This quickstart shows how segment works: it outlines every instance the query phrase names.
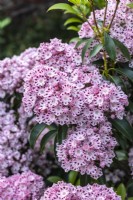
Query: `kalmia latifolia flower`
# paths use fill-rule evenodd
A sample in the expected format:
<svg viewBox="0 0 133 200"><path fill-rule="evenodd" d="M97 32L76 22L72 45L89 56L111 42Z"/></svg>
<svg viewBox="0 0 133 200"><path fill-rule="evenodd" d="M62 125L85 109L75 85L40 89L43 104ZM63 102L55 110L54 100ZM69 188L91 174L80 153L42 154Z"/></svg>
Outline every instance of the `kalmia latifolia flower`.
<svg viewBox="0 0 133 200"><path fill-rule="evenodd" d="M62 168L67 172L70 170L78 171L82 174L87 174L96 179L100 177L102 174L102 170L105 166L109 167L112 162L112 160L115 156L114 152L114 148L117 144L117 143L114 137L112 137L111 129L111 125L108 121L104 124L100 125L100 127L98 128L87 125L82 127L77 127L76 130L70 130L67 139L64 140L60 145L58 144L56 149L57 153L58 160L61 165Z"/></svg>
<svg viewBox="0 0 133 200"><path fill-rule="evenodd" d="M66 183L62 181L55 184L53 184L53 186L47 189L44 193L44 196L39 200L93 200L121 200L121 197L120 197L114 192L112 188L108 188L104 185L100 185L96 184L84 186L85 187L77 186L78 187L71 185L73 184Z"/></svg>
<svg viewBox="0 0 133 200"><path fill-rule="evenodd" d="M118 117L116 118L122 119L124 114L124 106L128 105L127 97L121 89L120 87L117 87L113 84L104 80L97 69L92 65L90 65L90 68L85 66L74 67L71 73L58 69L53 65L52 67L45 64L39 64L33 68L35 69L30 70L25 79L25 83L24 88L25 90L23 100L25 111L28 113L34 112L36 115L36 120L40 123L44 122L45 123L50 124L54 122L61 125L66 124L81 124L85 123L89 121L94 125L105 121L105 113L111 115L112 118Z"/></svg>
<svg viewBox="0 0 133 200"><path fill-rule="evenodd" d="M39 200L42 195L44 190L44 186L43 179L42 177L35 174L29 171L21 174L17 174L9 177L8 178L4 177L0 177L0 200Z"/></svg>
<svg viewBox="0 0 133 200"><path fill-rule="evenodd" d="M0 98L4 98L6 94L6 93L11 94L12 94L16 91L22 92L23 90L22 86L23 80L28 70L29 70L34 66L36 61L37 49L35 48L29 48L18 56L14 56L11 58L5 58L5 59L0 61Z"/></svg>
<svg viewBox="0 0 133 200"><path fill-rule="evenodd" d="M133 1L125 0L121 0L118 6L118 7L115 18L114 18L110 31L111 38L112 37L120 41L121 42L128 48L131 55L133 54L133 44L132 46L133 40L133 33L132 29L133 25L133 10L128 7L127 4L132 2ZM79 37L82 38L94 38L94 40L91 47L92 47L97 44L97 39L95 38L95 34L93 33L89 23L93 26L94 24L94 20L92 12L88 20L89 22L90 23L85 22L81 27L80 31L79 32ZM112 0L109 0L108 3L108 7L107 11L106 20L105 26L108 27L112 19L112 17L114 13L116 5L116 1ZM95 14L97 21L103 22L104 20L104 16L105 8L101 10L95 10ZM126 60L118 50L117 55L117 60L121 62ZM100 29L100 25L98 25L99 27ZM100 59L100 55L99 53L99 57Z"/></svg>
<svg viewBox="0 0 133 200"><path fill-rule="evenodd" d="M48 143L46 147L45 151L43 155L40 155L39 149L40 145L39 141L37 141L37 145L35 147L34 152L31 148L30 150L28 139L29 131L28 133L29 126L34 124L35 123L30 124L31 120L27 125L26 120L28 119L24 112L22 105L19 109L19 117L17 121L14 110L10 110L9 111L10 107L9 105L2 102L0 102L0 133L1 137L0 144L0 175L3 176L7 176L12 175L18 173L25 172L30 170L37 172L42 175L45 176L50 173L51 169L53 166L53 162L47 159L47 155L49 152L49 157L53 158L53 156L48 145L51 145L51 142ZM50 130L46 129L43 130L42 136L48 132Z"/></svg>

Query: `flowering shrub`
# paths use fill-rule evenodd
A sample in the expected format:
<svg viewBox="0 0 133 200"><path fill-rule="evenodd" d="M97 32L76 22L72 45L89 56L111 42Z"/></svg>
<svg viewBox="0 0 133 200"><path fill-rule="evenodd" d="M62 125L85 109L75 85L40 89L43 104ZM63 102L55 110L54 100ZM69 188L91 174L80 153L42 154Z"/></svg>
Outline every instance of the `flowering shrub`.
<svg viewBox="0 0 133 200"><path fill-rule="evenodd" d="M74 26L70 26L69 29L77 30L79 37L67 44L56 38L47 43L43 43L36 49L28 49L19 56L14 56L13 58L0 61L0 78L1 102L0 107L2 111L0 115L0 130L1 134L0 147L0 172L2 176L9 176L16 173L31 170L44 176L49 173L50 168L43 170L47 165L46 154L49 148L53 147L57 163L65 170L63 171L59 169L59 176L51 176L47 178L49 182L58 182L44 192L44 196L28 196L27 188L21 187L26 191L22 192L24 199L32 198L34 200L39 198L47 200L57 199L76 200L80 199L113 200L125 199L133 196L131 189L132 185L130 169L132 170L132 153L133 131L132 123L133 109L133 92L132 87L133 81L132 58L133 54L132 41L133 33L132 29L133 23L132 1L106 0L97 1L93 0L69 0L70 4L62 3L56 4L49 8L49 10L62 9L67 13L75 14L75 18L71 18L66 21L65 25L72 23L80 23L80 25ZM112 179L112 176L106 176L110 166L113 174L120 175L120 179ZM1 180L10 180L19 179L20 175L15 175L8 178L1 178ZM110 188L105 187L108 181L108 186L113 186L117 190L117 194ZM45 154L39 157L39 151L43 152L46 147ZM12 199L11 194L1 198ZM37 191L40 184L34 183ZM16 106L16 102L19 96L19 105ZM31 147L35 149L35 152L29 148L29 142ZM33 126L30 136L27 135ZM123 179L123 184L117 185ZM12 196L17 200L18 196ZM88 185L95 182L98 184ZM17 188L19 196L19 192L20 188ZM28 183L28 180L23 179ZM2 195L7 195L6 192Z"/></svg>

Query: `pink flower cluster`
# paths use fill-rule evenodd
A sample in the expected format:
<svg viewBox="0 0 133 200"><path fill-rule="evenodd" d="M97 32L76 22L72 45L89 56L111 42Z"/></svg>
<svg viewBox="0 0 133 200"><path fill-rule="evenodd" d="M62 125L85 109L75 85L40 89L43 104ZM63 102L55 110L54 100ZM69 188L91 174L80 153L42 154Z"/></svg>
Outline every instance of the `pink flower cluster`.
<svg viewBox="0 0 133 200"><path fill-rule="evenodd" d="M58 161L61 163L61 167L67 172L71 170L78 171L82 174L87 174L96 179L102 176L102 170L105 166L109 167L112 162L112 160L115 156L114 152L114 148L117 144L115 138L111 136L111 130L112 128L110 123L106 122L105 124L101 124L99 128L88 126L77 127L76 130L69 130L69 135L67 139L63 141L61 145L58 145L56 150L57 150Z"/></svg>
<svg viewBox="0 0 133 200"><path fill-rule="evenodd" d="M49 43L41 44L38 50L38 63L32 70L31 69L25 78L23 104L25 111L29 114L33 112L36 116L37 122L49 124L54 123L62 125L67 124L67 125L74 124L78 125L76 131L72 130L67 139L62 143L64 144L58 146L57 153L61 165L65 171L74 170L79 171L83 174L87 173L93 177L98 178L102 173L101 168L103 168L110 165L114 156L113 150L116 145L116 141L111 135L111 125L107 122L107 117L122 119L125 114L125 109L124 107L128 105L127 97L121 89L113 84L103 79L98 69L89 62L85 65L80 64L81 60L77 63L78 54L73 45L63 44L60 40L54 39ZM77 134L81 135L81 140L76 139ZM81 161L79 158L80 153L83 155ZM90 133L86 130L89 129ZM87 149L85 150L85 145Z"/></svg>
<svg viewBox="0 0 133 200"><path fill-rule="evenodd" d="M19 112L19 117L18 122L14 111L15 110L8 110L10 109L9 105L2 102L0 102L0 133L1 137L0 144L0 175L3 176L7 176L18 173L22 172L27 171L30 169L39 173L45 176L50 173L52 165L51 166L52 162L47 160L47 153L50 152L49 147L47 146L44 154L40 156L38 148L40 144L39 143L36 147L34 151L30 149L28 141L28 126L29 126L26 122L27 118L24 114L22 107L20 107ZM25 119L22 118L25 117ZM51 156L52 158L52 153Z"/></svg>
<svg viewBox="0 0 133 200"><path fill-rule="evenodd" d="M37 52L37 49L35 48L29 48L18 56L14 56L11 58L5 58L5 59L0 61L0 98L4 98L7 93L9 94L13 94L16 91L22 92L23 91L22 84L24 78L27 73L28 70L32 68L35 64Z"/></svg>
<svg viewBox="0 0 133 200"><path fill-rule="evenodd" d="M82 124L88 122L90 119L90 123L94 125L105 121L105 113L111 115L112 118L116 117L122 120L124 113L124 106L128 105L127 97L120 88L104 80L97 69L91 64L88 66L76 66L76 62L74 62L67 64L68 57L62 56L67 53L62 48L62 52L57 54L56 49L58 45L56 39L55 41L56 47L51 48L51 56L47 61L42 57L49 51L45 52L45 46L43 43L39 49L40 62L45 64L38 64L31 70L30 70L25 79L25 83L24 88L25 89L23 101L25 110L27 113L31 113L33 111L36 115L36 120L40 123L44 122L45 123L50 124L54 122L61 125L66 124ZM60 64L61 63L56 64L56 57L64 59L63 69ZM53 41L48 45L51 47L54 41ZM67 47L69 50L69 45L63 44ZM70 46L73 51L76 50ZM71 69L69 73L67 69ZM60 40L58 43L60 44ZM53 60L55 63L54 65Z"/></svg>
<svg viewBox="0 0 133 200"><path fill-rule="evenodd" d="M126 0L121 0L119 4L117 12L111 27L110 32L111 37L112 37L119 40L120 41L128 48L131 55L133 55L133 44L132 46L133 40L133 33L132 29L133 25L133 11L126 5L132 1ZM90 26L88 23L89 22L84 22L79 32L80 39L81 38L91 38L89 37L95 38L92 46L96 45L97 44L97 40L95 37L95 35ZM115 10L116 5L116 1L114 0L109 0L108 3L108 8L107 13L105 26L108 27L109 23L110 24L113 14ZM96 10L95 13L97 21L99 21L103 22L104 18L104 16L105 8L101 10ZM122 55L118 50L117 56L117 60L123 62L121 61L125 61L125 57L124 59ZM94 20L92 12L88 20L93 27L94 24ZM99 24L99 29L101 28ZM100 53L99 56L100 58Z"/></svg>
<svg viewBox="0 0 133 200"><path fill-rule="evenodd" d="M112 188L107 188L106 186L102 185L95 184L91 185L88 184L88 185L84 187L78 186L76 187L71 184L61 181L56 184L55 184L50 188L49 188L44 192L44 196L39 200L89 200L87 199L92 200L121 200L121 197L120 197L114 192Z"/></svg>
<svg viewBox="0 0 133 200"><path fill-rule="evenodd" d="M9 177L9 178L4 177L0 177L0 200L39 200L42 195L44 188L43 178L29 171L21 174L17 174Z"/></svg>

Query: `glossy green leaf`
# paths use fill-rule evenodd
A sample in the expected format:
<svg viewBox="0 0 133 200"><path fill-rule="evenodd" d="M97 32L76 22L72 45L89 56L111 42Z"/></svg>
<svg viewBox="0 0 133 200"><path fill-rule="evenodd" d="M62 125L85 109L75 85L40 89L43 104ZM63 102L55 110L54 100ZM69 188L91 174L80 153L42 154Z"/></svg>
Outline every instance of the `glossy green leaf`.
<svg viewBox="0 0 133 200"><path fill-rule="evenodd" d="M63 125L62 128L61 132L62 130L62 140L66 139L67 135L68 127L67 125Z"/></svg>
<svg viewBox="0 0 133 200"><path fill-rule="evenodd" d="M81 0L68 0L68 2L70 2L74 4L75 5L76 5L81 3Z"/></svg>
<svg viewBox="0 0 133 200"><path fill-rule="evenodd" d="M46 127L46 124L42 123L43 124L39 124L35 125L31 131L30 138L29 140L31 148L34 148L36 142L39 136Z"/></svg>
<svg viewBox="0 0 133 200"><path fill-rule="evenodd" d="M85 38L83 39L79 39L79 40L76 45L75 48L77 48L82 44L86 42L88 40Z"/></svg>
<svg viewBox="0 0 133 200"><path fill-rule="evenodd" d="M109 74L110 81L114 83L115 85L120 86L121 86L122 90L126 93L127 93L127 87L125 83L121 77L119 76L112 76Z"/></svg>
<svg viewBox="0 0 133 200"><path fill-rule="evenodd" d="M66 3L58 3L56 4L55 4L48 9L48 11L60 9L60 10L64 10L68 12L69 13L76 14L75 10L72 8L73 7Z"/></svg>
<svg viewBox="0 0 133 200"><path fill-rule="evenodd" d="M67 20L66 21L64 24L65 26L72 23L82 23L82 20L81 20L77 18L70 18Z"/></svg>
<svg viewBox="0 0 133 200"><path fill-rule="evenodd" d="M70 26L66 29L68 30L72 30L78 32L79 30L79 28L75 26Z"/></svg>
<svg viewBox="0 0 133 200"><path fill-rule="evenodd" d="M78 179L75 185L78 186L80 186L80 179Z"/></svg>
<svg viewBox="0 0 133 200"><path fill-rule="evenodd" d="M79 37L76 37L72 38L69 42L69 43L78 42L80 40Z"/></svg>
<svg viewBox="0 0 133 200"><path fill-rule="evenodd" d="M121 120L119 119L111 119L111 121L113 125L116 129L117 130L125 137L131 141L132 139L133 141L133 128L125 118Z"/></svg>
<svg viewBox="0 0 133 200"><path fill-rule="evenodd" d="M8 17L2 20L0 20L0 29L2 29L9 25L11 22L11 18Z"/></svg>
<svg viewBox="0 0 133 200"><path fill-rule="evenodd" d="M57 132L56 130L52 130L50 131L44 135L41 141L40 146L40 151L43 152L43 150L44 150L47 143L47 142L55 136Z"/></svg>
<svg viewBox="0 0 133 200"><path fill-rule="evenodd" d="M68 177L69 184L70 183L74 185L78 175L78 172L74 171L70 171Z"/></svg>
<svg viewBox="0 0 133 200"><path fill-rule="evenodd" d="M115 60L116 58L116 47L114 42L112 38L105 32L104 35L104 45L105 49L107 52L109 56L112 60Z"/></svg>
<svg viewBox="0 0 133 200"><path fill-rule="evenodd" d="M51 176L47 178L48 181L53 183L57 183L59 181L63 181L61 180L63 179L58 176Z"/></svg>
<svg viewBox="0 0 133 200"><path fill-rule="evenodd" d="M86 174L82 175L80 175L80 185L82 186L86 186L87 184L92 182L92 180L90 176Z"/></svg>
<svg viewBox="0 0 133 200"><path fill-rule="evenodd" d="M88 39L82 50L82 62L84 59L85 55L87 51L90 46L91 42L92 44L93 39L91 38L89 39Z"/></svg>
<svg viewBox="0 0 133 200"><path fill-rule="evenodd" d="M121 195L122 200L125 200L126 196L126 189L124 185L124 184L121 183L118 187L117 189L117 193L120 197Z"/></svg>
<svg viewBox="0 0 133 200"><path fill-rule="evenodd" d="M129 60L131 59L130 54L127 48L124 44L119 41L115 39L113 39L116 46L117 46L124 56L126 58Z"/></svg>
<svg viewBox="0 0 133 200"><path fill-rule="evenodd" d="M94 46L92 50L90 52L90 57L93 57L97 55L98 52L99 54L99 52L103 47L103 45L101 44L97 44L99 45Z"/></svg>
<svg viewBox="0 0 133 200"><path fill-rule="evenodd" d="M132 81L133 83L133 70L131 68L127 67L122 67L124 68L119 68L115 70L118 72L118 73L123 75L124 76L128 77L130 81Z"/></svg>
<svg viewBox="0 0 133 200"><path fill-rule="evenodd" d="M127 7L133 8L133 3L130 3L126 5L129 6Z"/></svg>
<svg viewBox="0 0 133 200"><path fill-rule="evenodd" d="M120 77L118 76L113 76L109 75L110 79L110 81L114 83L116 85L122 86L122 81Z"/></svg>

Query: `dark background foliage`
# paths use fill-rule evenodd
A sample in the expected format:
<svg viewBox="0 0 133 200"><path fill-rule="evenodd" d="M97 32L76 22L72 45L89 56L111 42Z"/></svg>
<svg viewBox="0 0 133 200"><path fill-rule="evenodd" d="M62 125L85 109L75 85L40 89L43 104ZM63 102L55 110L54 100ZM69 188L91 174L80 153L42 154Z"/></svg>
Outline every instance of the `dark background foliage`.
<svg viewBox="0 0 133 200"><path fill-rule="evenodd" d="M11 19L11 23L2 30L0 30L0 59L3 59L5 57L9 56L9 57L15 54L18 54L24 50L29 47L36 47L38 46L40 42L47 41L51 38L57 37L63 39L63 41L68 41L75 33L70 32L65 30L63 23L65 21L65 17L64 17L62 12L58 11L52 12L47 13L47 11L48 7L55 3L60 2L59 0L1 0L0 3L0 21L8 17Z"/></svg>

